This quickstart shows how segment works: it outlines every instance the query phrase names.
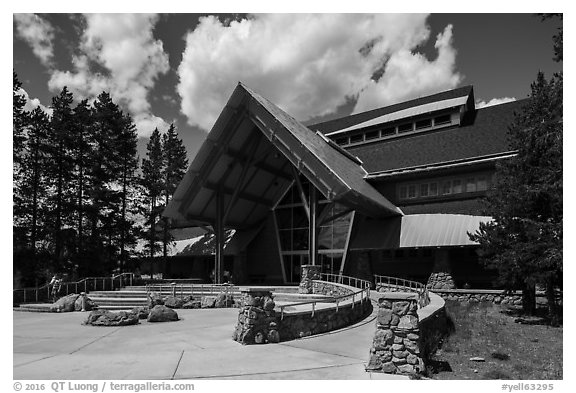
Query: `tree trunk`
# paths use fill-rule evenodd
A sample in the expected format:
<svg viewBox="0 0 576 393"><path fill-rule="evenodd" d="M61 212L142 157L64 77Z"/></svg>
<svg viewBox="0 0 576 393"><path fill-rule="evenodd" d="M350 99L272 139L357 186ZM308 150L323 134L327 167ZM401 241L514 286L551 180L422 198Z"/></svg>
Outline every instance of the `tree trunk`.
<svg viewBox="0 0 576 393"><path fill-rule="evenodd" d="M55 235L55 256L56 268L59 269L61 268L62 256L62 247L61 230L62 222L61 218L62 214L62 203L63 181L63 142L59 142L58 163L58 171L56 203L56 212Z"/></svg>
<svg viewBox="0 0 576 393"><path fill-rule="evenodd" d="M527 315L536 315L536 290L535 285L531 284L525 283L522 292L522 301L523 313Z"/></svg>
<svg viewBox="0 0 576 393"><path fill-rule="evenodd" d="M550 326L559 326L561 317L560 314L560 308L556 300L554 280L550 278L546 284L546 295L548 307L548 313L550 320Z"/></svg>

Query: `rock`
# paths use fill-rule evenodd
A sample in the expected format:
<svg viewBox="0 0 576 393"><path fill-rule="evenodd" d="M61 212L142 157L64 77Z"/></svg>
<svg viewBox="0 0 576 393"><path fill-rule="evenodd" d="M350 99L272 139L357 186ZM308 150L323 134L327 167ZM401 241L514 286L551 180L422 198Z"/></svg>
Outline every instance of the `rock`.
<svg viewBox="0 0 576 393"><path fill-rule="evenodd" d="M163 305L155 305L149 312L148 319L147 317L148 322L161 322L176 321L179 319L178 314L174 310Z"/></svg>
<svg viewBox="0 0 576 393"><path fill-rule="evenodd" d="M393 344L392 346L392 350L395 351L399 351L404 350L404 345L400 344Z"/></svg>
<svg viewBox="0 0 576 393"><path fill-rule="evenodd" d="M148 308L151 309L155 306L158 305L163 305L164 303L162 299L161 295L155 292L151 292L149 293L148 294Z"/></svg>
<svg viewBox="0 0 576 393"><path fill-rule="evenodd" d="M371 355L373 356L370 356L369 362L365 369L367 371L380 371L382 367L382 363L380 358L376 355Z"/></svg>
<svg viewBox="0 0 576 393"><path fill-rule="evenodd" d="M404 374L415 374L416 372L416 371L413 365L409 364L406 364L402 365L398 365L397 368L398 372Z"/></svg>
<svg viewBox="0 0 576 393"><path fill-rule="evenodd" d="M149 312L148 308L144 307L136 307L131 310L131 313L137 315L139 319L145 319L148 317L149 313Z"/></svg>
<svg viewBox="0 0 576 393"><path fill-rule="evenodd" d="M122 311L118 312L113 312L105 310L93 310L89 315L84 324L88 325L97 326L121 326L134 325L139 323L138 315L132 313Z"/></svg>
<svg viewBox="0 0 576 393"><path fill-rule="evenodd" d="M275 303L272 299L267 297L264 303L264 305L263 307L265 311L273 311L275 307Z"/></svg>
<svg viewBox="0 0 576 393"><path fill-rule="evenodd" d="M197 300L192 300L183 304L182 307L184 309L197 309L201 308L201 301Z"/></svg>
<svg viewBox="0 0 576 393"><path fill-rule="evenodd" d="M410 340L415 341L417 341L419 339L419 335L414 333L408 333L406 337Z"/></svg>
<svg viewBox="0 0 576 393"><path fill-rule="evenodd" d="M419 348L417 342L412 340L406 339L403 342L406 349L414 353L419 353Z"/></svg>
<svg viewBox="0 0 576 393"><path fill-rule="evenodd" d="M268 332L267 339L269 343L278 343L280 342L280 338L279 334L277 330L271 330Z"/></svg>
<svg viewBox="0 0 576 393"><path fill-rule="evenodd" d="M214 308L215 303L216 301L216 297L212 296L203 296L201 299L201 308Z"/></svg>
<svg viewBox="0 0 576 393"><path fill-rule="evenodd" d="M261 332L257 332L254 337L254 342L257 344L261 344L265 343L265 337L263 333Z"/></svg>
<svg viewBox="0 0 576 393"><path fill-rule="evenodd" d="M401 317L397 327L400 329L417 329L418 327L418 317L413 315L406 315Z"/></svg>
<svg viewBox="0 0 576 393"><path fill-rule="evenodd" d="M57 301L50 306L50 310L54 312L70 312L75 311L75 303L77 299L81 296L77 294L71 294L57 300Z"/></svg>
<svg viewBox="0 0 576 393"><path fill-rule="evenodd" d="M391 309L392 305L392 303L384 298L379 298L378 301L379 307L382 308ZM385 292L385 287L384 290Z"/></svg>
<svg viewBox="0 0 576 393"><path fill-rule="evenodd" d="M169 296L164 299L164 304L165 306L170 308L177 309L181 308L185 304L184 303L183 299L177 297L171 296Z"/></svg>
<svg viewBox="0 0 576 393"><path fill-rule="evenodd" d="M407 314L410 304L410 302L406 301L396 301L398 302L393 303L392 308L393 313L402 316Z"/></svg>
<svg viewBox="0 0 576 393"><path fill-rule="evenodd" d="M415 365L419 364L418 356L411 354L409 354L406 359L408 364Z"/></svg>
<svg viewBox="0 0 576 393"><path fill-rule="evenodd" d="M95 302L86 296L85 303L85 311L90 311L97 308ZM82 311L82 300L83 296L81 294L76 300L74 306L74 311Z"/></svg>
<svg viewBox="0 0 576 393"><path fill-rule="evenodd" d="M399 336L395 336L394 339L394 344L402 344L403 342L403 338Z"/></svg>
<svg viewBox="0 0 576 393"><path fill-rule="evenodd" d="M485 360L484 358L480 357L473 357L469 359L470 361L479 362L484 362Z"/></svg>
<svg viewBox="0 0 576 393"><path fill-rule="evenodd" d="M383 326L389 326L391 323L393 316L392 310L385 308L379 308L378 313L377 320L378 324L382 325Z"/></svg>
<svg viewBox="0 0 576 393"><path fill-rule="evenodd" d="M381 365L381 368L382 372L391 374L396 373L396 367L393 362L386 362Z"/></svg>
<svg viewBox="0 0 576 393"><path fill-rule="evenodd" d="M194 300L192 296L191 295L187 295L183 297L182 300L185 303L190 302Z"/></svg>
<svg viewBox="0 0 576 393"><path fill-rule="evenodd" d="M232 307L234 303L234 300L232 295L224 292L220 292L215 299L214 303L214 307L217 308L223 308Z"/></svg>
<svg viewBox="0 0 576 393"><path fill-rule="evenodd" d="M393 357L400 359L408 358L406 357L409 355L411 354L407 351L403 350L397 351L398 350L393 350L392 355L393 353Z"/></svg>
<svg viewBox="0 0 576 393"><path fill-rule="evenodd" d="M397 315L393 315L391 320L390 325L395 326L397 326L399 323L400 319Z"/></svg>

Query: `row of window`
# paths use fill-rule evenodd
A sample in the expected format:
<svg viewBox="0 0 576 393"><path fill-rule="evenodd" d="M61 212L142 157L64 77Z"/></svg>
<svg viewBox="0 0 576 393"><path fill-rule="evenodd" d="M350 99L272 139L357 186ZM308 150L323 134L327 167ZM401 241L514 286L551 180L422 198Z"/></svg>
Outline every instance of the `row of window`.
<svg viewBox="0 0 576 393"><path fill-rule="evenodd" d="M460 178L444 179L436 181L430 181L399 185L398 196L400 200L434 197L481 191L486 191L488 188L488 178L484 175L479 176Z"/></svg>
<svg viewBox="0 0 576 393"><path fill-rule="evenodd" d="M336 138L335 141L338 145L343 146L360 143L371 141L409 132L424 130L442 126L443 127L452 124L452 119L450 113L432 118L428 118L389 126L381 129L371 130L350 135Z"/></svg>

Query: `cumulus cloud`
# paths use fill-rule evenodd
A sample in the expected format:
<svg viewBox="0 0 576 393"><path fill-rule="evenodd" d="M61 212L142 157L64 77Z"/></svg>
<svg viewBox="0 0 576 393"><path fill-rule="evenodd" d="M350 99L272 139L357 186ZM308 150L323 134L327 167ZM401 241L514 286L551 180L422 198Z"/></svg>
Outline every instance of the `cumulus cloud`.
<svg viewBox="0 0 576 393"><path fill-rule="evenodd" d="M456 51L452 45L452 25L448 25L436 38L435 47L438 53L436 59L430 60L420 53L413 53L409 47L401 48L392 54L386 64L382 77L377 81L372 80L359 94L354 112L360 112L401 101L431 94L453 88L460 83L461 77L455 70Z"/></svg>
<svg viewBox="0 0 576 393"><path fill-rule="evenodd" d="M154 39L152 32L158 17L154 15L142 14L87 14L86 19L86 27L83 32L78 55L73 58L73 71L55 71L50 78L49 87L53 90L58 90L67 85L77 98L93 98L103 91L108 91L114 100L123 106L133 117L140 135L149 135L156 126L164 131L168 126L165 121L151 113L151 106L147 95L153 87L159 75L169 71L168 57L163 48L162 41ZM94 71L96 65L103 68L106 72L102 73Z"/></svg>
<svg viewBox="0 0 576 393"><path fill-rule="evenodd" d="M41 104L40 100L37 98L30 98L28 93L27 92L27 91L22 88L20 88L17 92L17 94L22 96L24 97L26 102L23 109L26 111L30 112L34 110L38 107L40 107L48 116L52 116L53 110L53 109L45 106Z"/></svg>
<svg viewBox="0 0 576 393"><path fill-rule="evenodd" d="M51 67L52 63L52 59L54 54L54 50L52 41L54 37L54 29L49 22L37 15L33 14L14 14L14 18L16 25L17 35L29 44L35 54L45 66Z"/></svg>
<svg viewBox="0 0 576 393"><path fill-rule="evenodd" d="M494 98L487 102L483 100L477 101L475 104L476 109L478 109L495 105L497 105L509 102L516 101L516 97L503 97L501 98Z"/></svg>
<svg viewBox="0 0 576 393"><path fill-rule="evenodd" d="M413 51L429 39L430 30L426 23L427 15L411 14L333 14L295 15L283 14L267 15L259 14L242 20L223 23L215 17L201 18L195 30L187 34L185 51L178 72L180 80L177 88L181 99L181 111L188 119L189 124L209 130L237 84L241 81L258 91L292 115L301 120L333 113L350 98L357 99L356 111L376 107L411 96L453 87L461 78L454 70L455 53L451 41L451 26L436 38L438 57L431 61ZM383 71L381 78L373 77Z"/></svg>

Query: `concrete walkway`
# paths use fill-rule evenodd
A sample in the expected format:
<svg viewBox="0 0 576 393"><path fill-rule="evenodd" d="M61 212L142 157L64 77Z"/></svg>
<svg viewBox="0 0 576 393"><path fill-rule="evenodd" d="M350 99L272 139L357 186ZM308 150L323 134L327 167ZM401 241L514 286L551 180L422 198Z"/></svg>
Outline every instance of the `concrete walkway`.
<svg viewBox="0 0 576 393"><path fill-rule="evenodd" d="M201 309L197 310L178 310L181 321L166 323L149 323L144 320L140 325L121 327L95 327L81 325L88 313L49 313L13 312L14 335L13 340L13 379L198 379L331 379L404 379L405 377L365 372L364 368L369 358L369 351L375 329L374 314L358 324L330 333L277 344L242 346L231 339L238 313L237 309Z"/></svg>

